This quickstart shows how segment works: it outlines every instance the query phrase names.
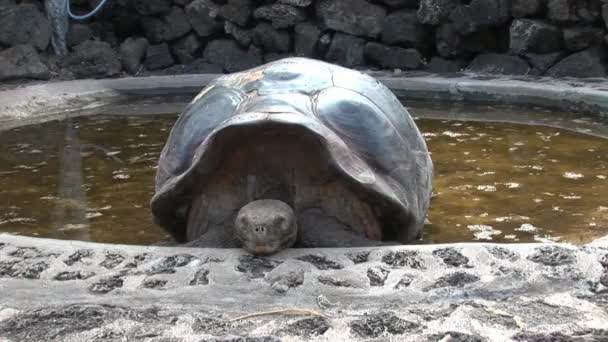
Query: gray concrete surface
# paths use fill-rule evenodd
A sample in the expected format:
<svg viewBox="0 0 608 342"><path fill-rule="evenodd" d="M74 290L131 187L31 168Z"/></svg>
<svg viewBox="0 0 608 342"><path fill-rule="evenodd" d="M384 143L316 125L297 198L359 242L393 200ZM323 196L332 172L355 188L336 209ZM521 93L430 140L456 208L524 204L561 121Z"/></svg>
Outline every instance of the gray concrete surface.
<svg viewBox="0 0 608 342"><path fill-rule="evenodd" d="M290 249L268 258L255 258L238 249L205 249L170 247L123 246L0 235L0 340L9 341L304 341L312 339L322 341L605 341L608 336L608 274L601 261L608 267L608 239L579 247L563 244L531 244L503 245L479 243L348 249Z"/></svg>

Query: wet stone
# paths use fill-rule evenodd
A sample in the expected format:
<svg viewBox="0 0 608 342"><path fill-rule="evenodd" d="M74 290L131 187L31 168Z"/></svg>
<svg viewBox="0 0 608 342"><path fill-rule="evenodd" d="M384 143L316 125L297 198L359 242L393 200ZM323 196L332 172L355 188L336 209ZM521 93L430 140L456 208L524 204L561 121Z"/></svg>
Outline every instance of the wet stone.
<svg viewBox="0 0 608 342"><path fill-rule="evenodd" d="M95 275L95 273L93 272L81 271L65 271L57 274L53 279L59 281L80 280L88 279L89 278Z"/></svg>
<svg viewBox="0 0 608 342"><path fill-rule="evenodd" d="M434 289L448 287L462 287L468 284L476 282L480 280L479 276L465 272L456 272L440 277L434 284L423 289L424 291L428 291Z"/></svg>
<svg viewBox="0 0 608 342"><path fill-rule="evenodd" d="M84 249L80 249L75 252L68 257L68 259L64 260L64 263L69 266L71 266L77 262L79 262L83 259L92 257L94 253L93 252L92 250Z"/></svg>
<svg viewBox="0 0 608 342"><path fill-rule="evenodd" d="M260 278L264 277L265 273L269 272L278 266L281 262L266 259L247 255L239 258L239 264L236 268L238 272L246 273L250 279Z"/></svg>
<svg viewBox="0 0 608 342"><path fill-rule="evenodd" d="M142 283L142 287L150 289L160 289L164 287L167 283L168 282L167 280L157 279L147 279Z"/></svg>
<svg viewBox="0 0 608 342"><path fill-rule="evenodd" d="M300 336L308 338L310 337L323 335L330 327L330 325L327 319L323 317L316 317L312 318L308 318L299 320L289 325L281 330L280 333L286 334L294 336Z"/></svg>
<svg viewBox="0 0 608 342"><path fill-rule="evenodd" d="M366 251L361 251L359 252L354 252L346 254L347 257L356 264L367 262L369 258L370 252Z"/></svg>
<svg viewBox="0 0 608 342"><path fill-rule="evenodd" d="M193 278L190 282L189 285L193 286L196 285L206 285L209 283L208 276L210 271L208 269L205 268L198 270L195 274Z"/></svg>
<svg viewBox="0 0 608 342"><path fill-rule="evenodd" d="M354 321L350 323L350 330L357 336L365 338L375 338L386 333L396 335L415 330L420 327L418 324L401 319L393 313L382 313L371 315L363 319Z"/></svg>
<svg viewBox="0 0 608 342"><path fill-rule="evenodd" d="M2 249L6 246L8 245L5 243L0 242L0 249Z"/></svg>
<svg viewBox="0 0 608 342"><path fill-rule="evenodd" d="M125 257L119 254L118 254L110 253L112 254L107 254L104 261L100 263L100 266L104 267L108 269L112 269L119 265L120 264L125 260Z"/></svg>
<svg viewBox="0 0 608 342"><path fill-rule="evenodd" d="M316 268L320 270L337 269L342 269L343 266L333 261L326 258L325 256L316 254L311 254L295 258L298 260L304 261L313 264Z"/></svg>
<svg viewBox="0 0 608 342"><path fill-rule="evenodd" d="M360 288L364 288L366 285L362 283L362 281L358 278L356 274L348 272L348 273L329 274L321 275L316 279L321 283L326 285L339 287Z"/></svg>
<svg viewBox="0 0 608 342"><path fill-rule="evenodd" d="M528 260L548 266L558 266L562 265L571 264L575 262L575 257L573 253L569 250L565 248L557 246L543 246L535 249L535 253L527 257Z"/></svg>
<svg viewBox="0 0 608 342"><path fill-rule="evenodd" d="M367 274L368 279L369 277L370 285L373 286L384 286L384 284L390 272L390 271L382 267L373 267L368 269Z"/></svg>
<svg viewBox="0 0 608 342"><path fill-rule="evenodd" d="M513 252L506 248L498 246L488 246L486 248L490 254L492 254L495 258L499 259L504 260L514 261L519 259L519 256Z"/></svg>
<svg viewBox="0 0 608 342"><path fill-rule="evenodd" d="M121 278L117 276L106 278L100 280L95 283L90 287L90 291L96 293L104 294L114 290L122 287L124 282Z"/></svg>
<svg viewBox="0 0 608 342"><path fill-rule="evenodd" d="M416 269L425 269L422 263L417 252L413 251L390 251L382 257L382 261L387 264L394 267L408 267Z"/></svg>
<svg viewBox="0 0 608 342"><path fill-rule="evenodd" d="M400 289L409 287L411 284L415 279L416 278L412 275L404 275L400 280L395 286L394 288L396 289Z"/></svg>
<svg viewBox="0 0 608 342"><path fill-rule="evenodd" d="M456 267L473 267L468 265L469 259L456 249L452 248L440 248L442 249L437 249L433 251L433 255L442 259L444 263L449 266Z"/></svg>
<svg viewBox="0 0 608 342"><path fill-rule="evenodd" d="M34 279L38 279L40 278L40 274L47 269L48 269L49 265L45 262L41 262L43 261L27 266L20 274L21 278Z"/></svg>

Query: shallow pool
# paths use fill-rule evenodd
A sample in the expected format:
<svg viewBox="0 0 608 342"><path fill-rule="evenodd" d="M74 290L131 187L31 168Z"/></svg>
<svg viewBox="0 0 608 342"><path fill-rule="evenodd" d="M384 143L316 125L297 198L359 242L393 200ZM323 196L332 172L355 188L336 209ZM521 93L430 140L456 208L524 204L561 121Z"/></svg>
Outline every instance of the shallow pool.
<svg viewBox="0 0 608 342"><path fill-rule="evenodd" d="M435 164L434 193L422 243L440 243L472 241L521 242L554 240L584 243L608 234L608 140L600 137L607 127L586 119L567 116L492 107L457 107L440 105L412 104L410 110L427 140ZM153 223L148 203L153 193L155 169L159 154L176 117L172 115L137 116L113 115L76 118L22 127L0 133L0 231L32 236L132 244L150 244L170 240L169 236ZM516 123L466 121L471 118L505 121L523 121L570 128L575 131L560 128Z"/></svg>

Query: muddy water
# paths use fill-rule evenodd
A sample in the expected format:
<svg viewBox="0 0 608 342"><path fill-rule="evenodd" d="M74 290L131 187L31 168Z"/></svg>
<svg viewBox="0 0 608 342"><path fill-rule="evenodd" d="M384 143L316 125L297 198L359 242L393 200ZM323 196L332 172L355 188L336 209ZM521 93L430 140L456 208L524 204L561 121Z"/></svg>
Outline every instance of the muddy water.
<svg viewBox="0 0 608 342"><path fill-rule="evenodd" d="M470 241L522 242L554 240L584 243L608 234L608 140L557 128L507 123L462 121L457 119L492 112L497 120L508 119L513 113L494 108L460 108L455 116L453 108L435 108L415 105L411 110L426 138L435 164L434 195L422 243L440 243ZM148 202L153 193L155 168L160 151L175 119L174 114L150 117L122 115L57 121L0 132L0 231L23 235L114 243L149 244L169 239L167 234L152 222ZM605 131L606 126L595 125L586 120L553 115L549 117L535 113L530 120L550 125L557 122L568 127L580 126L583 132ZM425 119L429 117L449 117L453 119Z"/></svg>

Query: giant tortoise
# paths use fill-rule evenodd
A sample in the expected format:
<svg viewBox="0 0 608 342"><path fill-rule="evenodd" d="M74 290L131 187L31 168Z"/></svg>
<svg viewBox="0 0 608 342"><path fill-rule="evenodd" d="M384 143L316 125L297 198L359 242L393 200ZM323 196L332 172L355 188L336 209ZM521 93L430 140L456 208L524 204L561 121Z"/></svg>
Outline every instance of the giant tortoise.
<svg viewBox="0 0 608 342"><path fill-rule="evenodd" d="M431 194L432 163L424 140L410 115L391 91L373 78L359 72L322 62L303 58L287 58L249 70L220 77L201 91L180 115L160 156L156 179L156 191L151 201L151 207L156 221L178 241L193 246L216 247L242 247L255 255L270 254L289 247L340 247L406 243L420 237Z"/></svg>

